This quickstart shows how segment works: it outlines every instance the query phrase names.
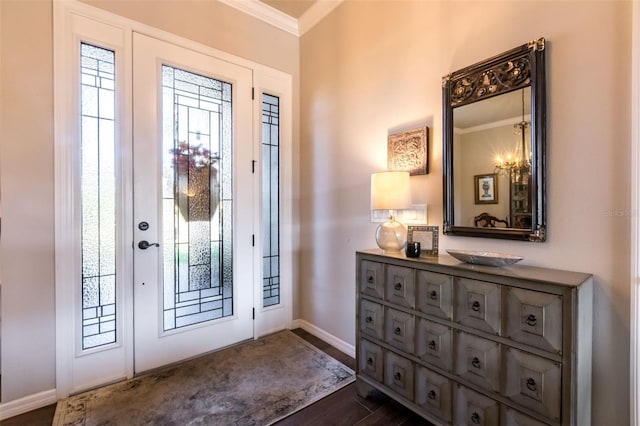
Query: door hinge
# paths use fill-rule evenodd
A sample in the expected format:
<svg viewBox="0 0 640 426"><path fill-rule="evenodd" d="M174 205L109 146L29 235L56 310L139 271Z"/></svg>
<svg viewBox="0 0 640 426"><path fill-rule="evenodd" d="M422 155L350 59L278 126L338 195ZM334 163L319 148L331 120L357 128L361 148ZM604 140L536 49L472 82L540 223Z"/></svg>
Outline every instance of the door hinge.
<svg viewBox="0 0 640 426"><path fill-rule="evenodd" d="M255 166L257 161L256 160L252 160L252 173L255 174Z"/></svg>
<svg viewBox="0 0 640 426"><path fill-rule="evenodd" d="M252 246L255 247L255 234L252 234Z"/></svg>
<svg viewBox="0 0 640 426"><path fill-rule="evenodd" d="M256 88L252 87L251 94L251 99L254 100L255 98L255 89Z"/></svg>
<svg viewBox="0 0 640 426"><path fill-rule="evenodd" d="M252 319L255 320L255 308L252 308Z"/></svg>

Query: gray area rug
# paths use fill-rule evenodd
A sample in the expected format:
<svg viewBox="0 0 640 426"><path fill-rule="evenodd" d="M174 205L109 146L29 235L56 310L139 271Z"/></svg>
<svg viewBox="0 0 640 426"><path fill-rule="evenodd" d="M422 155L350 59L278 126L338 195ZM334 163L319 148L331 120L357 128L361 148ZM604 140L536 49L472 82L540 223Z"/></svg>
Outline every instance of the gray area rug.
<svg viewBox="0 0 640 426"><path fill-rule="evenodd" d="M289 331L283 331L248 343L233 347L129 380L73 396L58 402L52 425L269 425L295 412L353 382L356 378L352 370Z"/></svg>

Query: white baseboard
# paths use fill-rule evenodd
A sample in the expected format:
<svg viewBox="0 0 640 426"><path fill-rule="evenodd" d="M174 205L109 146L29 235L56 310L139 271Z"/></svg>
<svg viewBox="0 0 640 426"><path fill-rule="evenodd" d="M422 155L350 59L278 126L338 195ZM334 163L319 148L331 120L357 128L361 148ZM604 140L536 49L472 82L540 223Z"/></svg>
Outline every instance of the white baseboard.
<svg viewBox="0 0 640 426"><path fill-rule="evenodd" d="M292 324L292 328L301 328L313 335L330 344L337 349L346 354L354 358L356 353L354 346L334 336L320 328L302 319L295 319Z"/></svg>
<svg viewBox="0 0 640 426"><path fill-rule="evenodd" d="M50 390L31 395L9 402L0 404L0 420L4 420L33 410L38 409L57 402L57 398L56 389Z"/></svg>

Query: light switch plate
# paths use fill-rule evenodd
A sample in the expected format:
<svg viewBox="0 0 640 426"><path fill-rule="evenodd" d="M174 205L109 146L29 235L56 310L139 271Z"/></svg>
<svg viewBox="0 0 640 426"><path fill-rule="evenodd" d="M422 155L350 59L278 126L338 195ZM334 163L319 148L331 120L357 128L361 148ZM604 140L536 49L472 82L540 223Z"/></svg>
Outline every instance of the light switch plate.
<svg viewBox="0 0 640 426"><path fill-rule="evenodd" d="M424 225L428 223L427 218L427 204L414 204L408 209L396 210L396 220L405 225L412 224L420 224ZM388 221L388 210L371 210L371 222L376 223L382 223Z"/></svg>

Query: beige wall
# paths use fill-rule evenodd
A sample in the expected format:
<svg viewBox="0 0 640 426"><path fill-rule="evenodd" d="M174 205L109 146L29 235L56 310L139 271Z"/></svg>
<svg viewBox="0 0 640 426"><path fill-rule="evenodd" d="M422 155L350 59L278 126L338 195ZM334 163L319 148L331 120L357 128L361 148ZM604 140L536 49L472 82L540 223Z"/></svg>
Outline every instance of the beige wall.
<svg viewBox="0 0 640 426"><path fill-rule="evenodd" d="M0 127L0 174L2 205L2 238L0 248L2 295L2 401L8 401L17 397L55 388L54 256L53 210L54 206L53 165L53 129L52 6L49 2L22 2L1 0L0 5L1 28L0 67Z"/></svg>
<svg viewBox="0 0 640 426"><path fill-rule="evenodd" d="M2 91L0 102L0 176L2 200L2 243L0 247L2 294L2 402L7 402L55 388L54 212L53 101L53 9L51 0L0 0L1 49L0 54L0 87ZM299 97L299 39L217 2L176 0L172 1L107 1L90 3L115 13L191 39L237 56L287 72L294 77L293 103L297 106ZM298 154L298 109L294 108L294 159ZM297 174L297 160L294 165Z"/></svg>
<svg viewBox="0 0 640 426"><path fill-rule="evenodd" d="M369 175L386 167L386 141L388 129L424 122L431 127L430 175L411 178L414 202L428 202L429 224L442 226L442 139L441 76L541 36L548 38L548 242L540 244L459 237L441 237L441 248L481 249L523 255L527 264L588 272L595 275L593 373L593 418L596 425L625 425L629 418L629 198L631 18L631 2L553 2L347 1L301 38L301 228L300 317L354 345L355 323L355 250L374 247L375 224L369 222Z"/></svg>

